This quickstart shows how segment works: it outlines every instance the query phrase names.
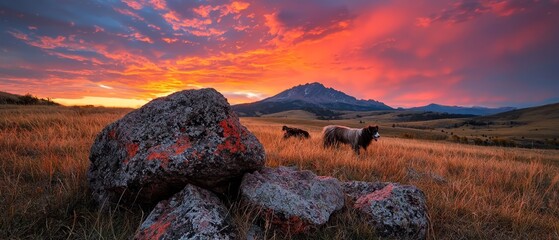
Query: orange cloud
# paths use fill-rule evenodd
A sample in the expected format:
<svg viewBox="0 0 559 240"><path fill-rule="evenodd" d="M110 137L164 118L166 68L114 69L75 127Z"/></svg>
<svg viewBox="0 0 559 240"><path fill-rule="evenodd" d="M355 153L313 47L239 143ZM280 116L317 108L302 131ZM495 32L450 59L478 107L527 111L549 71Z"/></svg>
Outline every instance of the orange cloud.
<svg viewBox="0 0 559 240"><path fill-rule="evenodd" d="M551 56L559 37L552 30L558 19L552 14L538 14L539 8L526 7L524 3L509 1L452 1L442 7L438 4L411 1L351 2L234 1L211 4L204 2L178 2L159 0L128 0L118 4L104 6L106 11L93 13L85 12L74 19L66 19L63 14L51 13L60 18L43 21L31 18L31 14L4 13L6 17L17 23L2 34L9 44L1 48L2 58L0 84L3 89L21 93L48 84L43 94L53 97L104 102L101 98L127 98L144 101L186 88L213 87L224 93L232 104L262 99L297 84L318 81L360 98L380 100L394 106L413 106L426 103L465 104L476 101L476 97L463 97L477 93L481 102L503 102L508 98L498 87L507 78L521 86L526 76L548 85L552 70L545 68L546 74L537 75L541 65L546 66L545 54L529 53L547 47ZM528 54L535 62L528 71L518 64L520 58Z"/></svg>

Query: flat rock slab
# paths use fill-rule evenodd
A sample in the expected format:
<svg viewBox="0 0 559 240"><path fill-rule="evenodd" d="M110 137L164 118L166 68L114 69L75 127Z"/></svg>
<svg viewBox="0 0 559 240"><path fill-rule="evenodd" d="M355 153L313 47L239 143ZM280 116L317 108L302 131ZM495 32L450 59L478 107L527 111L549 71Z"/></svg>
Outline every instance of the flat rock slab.
<svg viewBox="0 0 559 240"><path fill-rule="evenodd" d="M139 231L134 238L138 240L159 239L159 240L170 239L236 239L237 235L228 214L228 210L219 199L216 195L207 190L189 184L181 191L168 200L164 200L157 204L155 208L141 225Z"/></svg>
<svg viewBox="0 0 559 240"><path fill-rule="evenodd" d="M426 201L423 192L414 186L391 183L365 182L353 181L344 183L344 192L354 201L353 208L357 210L358 214L366 219L381 237L394 237L400 239L425 239L429 224L426 206Z"/></svg>
<svg viewBox="0 0 559 240"><path fill-rule="evenodd" d="M275 226L286 232L294 234L300 233L323 224L327 222L334 211L339 210L344 206L344 196L340 182L336 178L317 176L310 171L298 171L292 168L284 167L277 168L265 168L259 171L245 174L241 183L241 201L249 205L261 210L261 217L269 221Z"/></svg>
<svg viewBox="0 0 559 240"><path fill-rule="evenodd" d="M221 191L235 178L239 182L244 173L260 169L264 166L264 150L258 139L241 124L225 98L213 89L202 89L200 90L186 90L153 100L145 105L104 128L98 135L91 149L88 177L93 195L100 204L106 201L124 203L129 202L148 203L155 204L160 200L166 199L182 189L189 182L217 192Z"/></svg>

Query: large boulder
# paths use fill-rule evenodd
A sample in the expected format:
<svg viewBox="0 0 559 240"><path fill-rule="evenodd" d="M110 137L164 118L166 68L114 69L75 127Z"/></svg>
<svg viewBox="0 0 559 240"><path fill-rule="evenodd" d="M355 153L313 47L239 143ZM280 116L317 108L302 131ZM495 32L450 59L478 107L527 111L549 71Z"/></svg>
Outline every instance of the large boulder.
<svg viewBox="0 0 559 240"><path fill-rule="evenodd" d="M236 239L237 235L228 214L228 209L224 206L216 195L207 190L189 184L181 191L168 200L164 200L158 203L140 227L140 228L134 239L140 240L157 239L161 240L168 239Z"/></svg>
<svg viewBox="0 0 559 240"><path fill-rule="evenodd" d="M379 235L383 237L394 237L400 239L425 239L426 237L429 222L426 207L426 201L423 192L414 186L391 183L367 182L352 181L343 184L344 191L353 202L353 207L360 216L367 220Z"/></svg>
<svg viewBox="0 0 559 240"><path fill-rule="evenodd" d="M334 211L339 210L344 206L344 196L340 182L336 178L317 176L309 171L298 171L294 169L286 167L281 167L277 168L265 168L259 171L245 174L241 183L240 189L242 202L260 210L260 216L282 230L294 234L304 232L327 222Z"/></svg>
<svg viewBox="0 0 559 240"><path fill-rule="evenodd" d="M233 180L239 182L244 173L260 169L264 164L264 149L256 137L240 124L238 118L231 109L226 99L214 89L202 89L200 90L186 90L153 100L145 105L104 128L98 135L91 149L90 158L91 163L88 174L89 183L94 197L102 204L106 200L113 202L136 202L153 204L162 199L166 199L183 188L188 182L218 192L224 189Z"/></svg>

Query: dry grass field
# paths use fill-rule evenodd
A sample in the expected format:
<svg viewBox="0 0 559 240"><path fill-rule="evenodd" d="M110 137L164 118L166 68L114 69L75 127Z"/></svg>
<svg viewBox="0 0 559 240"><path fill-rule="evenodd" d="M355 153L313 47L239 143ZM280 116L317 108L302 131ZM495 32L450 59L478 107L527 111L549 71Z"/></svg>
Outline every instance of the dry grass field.
<svg viewBox="0 0 559 240"><path fill-rule="evenodd" d="M322 175L330 175L345 180L390 181L416 185L425 192L432 226L429 232L429 239L559 239L559 150L542 150L465 145L447 142L386 137L381 124L381 139L360 156L355 156L349 148L323 149L320 140L320 129L331 122L289 120L288 125L308 129L312 136L310 140L281 139L282 119L242 118L242 122L258 137L266 149L268 166L288 165L310 170ZM0 106L0 239L128 239L148 213L136 207L132 207L102 212L97 209L88 190L86 177L89 149L96 135L104 126L126 114L131 109L89 108L74 108L50 106ZM322 239L362 239L373 238L373 233L362 224L361 220L341 214L334 217L330 223L309 236L301 236L297 238ZM244 231L252 219L245 211L235 210L234 218ZM268 237L280 239L286 236L269 233ZM444 181L432 176L443 177Z"/></svg>

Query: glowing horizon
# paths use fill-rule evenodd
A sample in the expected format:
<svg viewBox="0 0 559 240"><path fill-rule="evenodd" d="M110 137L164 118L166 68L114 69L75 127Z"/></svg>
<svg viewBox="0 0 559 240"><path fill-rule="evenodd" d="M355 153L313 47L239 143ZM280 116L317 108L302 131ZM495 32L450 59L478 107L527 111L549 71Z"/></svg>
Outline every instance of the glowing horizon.
<svg viewBox="0 0 559 240"><path fill-rule="evenodd" d="M36 1L0 2L0 36L3 40L0 51L0 90L17 94L31 94L69 105L95 105L136 107L154 98L180 90L212 87L219 91L233 104L257 101L300 84L318 82L360 99L373 99L394 107L411 107L433 103L464 106L526 106L559 101L559 30L559 0L521 1L508 0L364 1L359 0L345 1L316 0L304 1L224 1L132 0L58 3L52 0Z"/></svg>

